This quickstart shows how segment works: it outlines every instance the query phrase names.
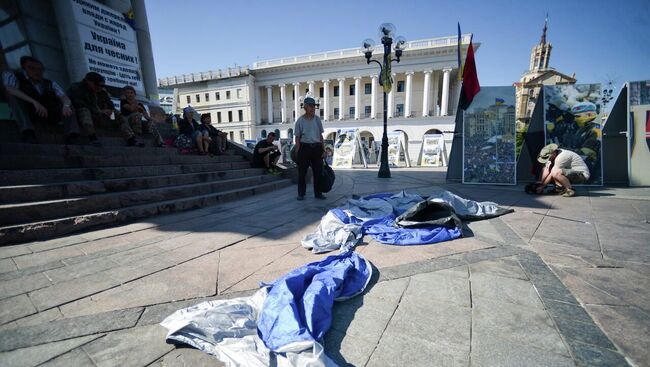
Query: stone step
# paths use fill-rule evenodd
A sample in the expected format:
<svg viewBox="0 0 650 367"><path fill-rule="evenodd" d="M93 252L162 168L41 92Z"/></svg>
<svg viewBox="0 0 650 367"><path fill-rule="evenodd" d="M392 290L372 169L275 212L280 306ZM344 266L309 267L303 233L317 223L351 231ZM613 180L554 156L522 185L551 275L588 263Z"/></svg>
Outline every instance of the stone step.
<svg viewBox="0 0 650 367"><path fill-rule="evenodd" d="M136 166L165 165L219 162L217 163L244 161L243 157L235 155L206 156L194 155L183 155L179 154L175 155L161 156L141 154L142 155L116 155L112 156L94 155L82 156L84 155L61 156L39 155L27 156L11 154L12 155L2 155L0 162L0 169L9 170L21 170L42 168L42 169L65 168L87 168L121 166Z"/></svg>
<svg viewBox="0 0 650 367"><path fill-rule="evenodd" d="M0 170L0 185L5 186L13 185L46 184L60 182L92 180L101 180L121 178L149 176L156 176L228 170L244 169L250 168L251 164L240 156L236 156L241 161L216 162L210 158L205 158L204 163L174 164L165 164L141 166L124 166L81 168L39 169L9 170Z"/></svg>
<svg viewBox="0 0 650 367"><path fill-rule="evenodd" d="M238 188L247 187L278 180L277 176L265 174L232 179L197 183L184 185L168 186L158 188L116 192L76 197L68 197L63 199L0 205L0 226L14 225L24 223L37 222L50 219L82 215L87 213L100 212L118 209L122 207L141 205L154 202L171 200L177 198L205 195L214 192L228 191Z"/></svg>
<svg viewBox="0 0 650 367"><path fill-rule="evenodd" d="M114 210L38 222L0 227L0 246L37 240L44 240L94 227L116 225L139 218L148 217L156 215L199 208L206 206L213 205L263 193L286 187L291 184L290 180L277 178L273 181L225 191L212 193L133 206L123 207Z"/></svg>
<svg viewBox="0 0 650 367"><path fill-rule="evenodd" d="M263 169L257 168L239 169L177 174L154 176L148 176L128 177L104 180L89 180L65 182L48 184L0 186L0 204L7 204L61 199L67 197L77 197L87 195L136 190L191 184L246 177L263 174Z"/></svg>
<svg viewBox="0 0 650 367"><path fill-rule="evenodd" d="M176 148L166 147L161 148L155 147L104 146L98 147L87 145L76 145L42 144L10 143L4 143L0 145L0 156L6 155L35 156L53 156L57 157L76 156L97 156L101 155L108 156L131 156L136 155L159 156L174 156L180 154Z"/></svg>

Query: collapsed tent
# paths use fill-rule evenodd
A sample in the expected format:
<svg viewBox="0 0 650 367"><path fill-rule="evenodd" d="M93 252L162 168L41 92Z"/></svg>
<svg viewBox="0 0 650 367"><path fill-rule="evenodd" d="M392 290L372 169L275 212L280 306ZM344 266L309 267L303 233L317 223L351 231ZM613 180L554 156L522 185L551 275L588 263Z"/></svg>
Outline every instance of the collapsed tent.
<svg viewBox="0 0 650 367"><path fill-rule="evenodd" d="M478 202L462 198L448 191L440 190L425 198L419 195L402 192L396 194L386 193L375 194L360 198L349 199L341 206L331 210L322 218L321 223L315 232L306 236L301 242L304 247L315 253L354 248L365 233L381 243L395 245L416 245L436 243L462 237L462 219L469 220L487 219L505 214L514 210L506 209L493 202Z"/></svg>
<svg viewBox="0 0 650 367"><path fill-rule="evenodd" d="M161 324L169 330L167 341L187 344L215 356L228 366L267 366L271 365L284 366L332 366L336 365L325 355L321 340L331 325L333 303L353 297L363 292L367 286L372 275L372 268L369 262L360 255L351 250L304 266L294 270L270 284L265 284L254 296L225 300L208 301L176 312L166 318Z"/></svg>

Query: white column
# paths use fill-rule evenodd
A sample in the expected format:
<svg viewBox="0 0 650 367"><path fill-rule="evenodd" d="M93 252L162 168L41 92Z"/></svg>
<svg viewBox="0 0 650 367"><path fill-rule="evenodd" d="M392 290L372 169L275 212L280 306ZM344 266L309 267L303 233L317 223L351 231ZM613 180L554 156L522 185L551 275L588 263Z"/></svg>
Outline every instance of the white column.
<svg viewBox="0 0 650 367"><path fill-rule="evenodd" d="M437 71L433 71L432 75L433 79L433 89L432 87L433 93L432 100L433 112L433 116L439 116L438 106L439 86L440 85L439 81L440 77L438 72Z"/></svg>
<svg viewBox="0 0 650 367"><path fill-rule="evenodd" d="M293 83L294 91L294 108L295 114L294 121L298 121L297 120L300 116L300 106L299 102L300 92L300 83Z"/></svg>
<svg viewBox="0 0 650 367"><path fill-rule="evenodd" d="M257 125L261 123L261 97L260 88L256 86L254 87L255 103L255 124Z"/></svg>
<svg viewBox="0 0 650 367"><path fill-rule="evenodd" d="M280 89L281 109L281 123L285 123L287 122L286 109L286 85L284 84L280 84Z"/></svg>
<svg viewBox="0 0 650 367"><path fill-rule="evenodd" d="M329 85L330 80L322 80L324 91L324 116L323 120L328 122L329 118L329 106L330 102Z"/></svg>
<svg viewBox="0 0 650 367"><path fill-rule="evenodd" d="M430 83L431 75L432 71L430 70L426 70L428 71L424 71L424 78L423 99L422 112L422 116L425 117L429 116L429 103Z"/></svg>
<svg viewBox="0 0 650 367"><path fill-rule="evenodd" d="M394 96L396 88L396 82L395 80L396 74L394 73L391 74L393 82L391 90L389 94L388 95L388 99L387 104L388 104L387 108L387 112L388 118L393 118L394 112L393 114L394 107L393 109L394 103Z"/></svg>
<svg viewBox="0 0 650 367"><path fill-rule="evenodd" d="M269 124L273 123L273 111L272 90L272 86L267 86L267 114L268 122Z"/></svg>
<svg viewBox="0 0 650 367"><path fill-rule="evenodd" d="M354 77L355 83L355 117L354 115L355 120L359 120L360 118L360 95L361 95L360 91L361 81L361 76L356 76L358 77Z"/></svg>
<svg viewBox="0 0 650 367"><path fill-rule="evenodd" d="M311 95L315 100L316 96L317 98L316 93L314 89L315 87L314 85L314 81L308 81L308 85L309 91Z"/></svg>
<svg viewBox="0 0 650 367"><path fill-rule="evenodd" d="M371 75L371 118L374 119L376 118L376 109L377 105L376 101L378 80L378 75L374 74L375 75Z"/></svg>
<svg viewBox="0 0 650 367"><path fill-rule="evenodd" d="M406 74L406 82L405 89L406 87L405 109L405 117L411 117L412 92L412 81L413 71L407 71Z"/></svg>
<svg viewBox="0 0 650 367"><path fill-rule="evenodd" d="M339 85L339 120L343 120L344 114L344 83L345 79L344 78L340 78L338 79Z"/></svg>
<svg viewBox="0 0 650 367"><path fill-rule="evenodd" d="M442 90L441 113L442 116L447 116L448 114L449 89L450 76L451 68L443 68L443 85Z"/></svg>

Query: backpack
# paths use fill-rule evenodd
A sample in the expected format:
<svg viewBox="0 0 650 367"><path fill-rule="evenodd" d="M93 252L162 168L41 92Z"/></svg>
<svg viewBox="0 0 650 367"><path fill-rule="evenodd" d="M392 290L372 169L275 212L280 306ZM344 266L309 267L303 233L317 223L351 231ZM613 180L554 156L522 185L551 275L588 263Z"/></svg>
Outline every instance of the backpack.
<svg viewBox="0 0 650 367"><path fill-rule="evenodd" d="M329 192L331 190L335 180L335 174L332 168L328 165L326 161L323 161L323 166L321 171L321 175L319 179L319 187L322 192L325 193Z"/></svg>

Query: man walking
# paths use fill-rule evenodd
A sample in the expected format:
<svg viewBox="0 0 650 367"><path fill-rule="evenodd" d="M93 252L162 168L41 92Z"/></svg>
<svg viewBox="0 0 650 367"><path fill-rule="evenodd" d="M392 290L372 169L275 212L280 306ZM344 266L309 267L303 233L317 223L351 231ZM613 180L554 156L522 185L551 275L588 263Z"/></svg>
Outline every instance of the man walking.
<svg viewBox="0 0 650 367"><path fill-rule="evenodd" d="M303 104L306 113L296 120L294 130L296 143L295 148L297 155L297 161L299 170L298 191L297 200L303 200L306 193L306 175L308 167L311 166L313 175L313 185L315 198L320 199L326 199L319 187L319 178L321 174L323 163L324 147L322 134L324 131L320 118L315 115L315 100L310 97L305 97Z"/></svg>

